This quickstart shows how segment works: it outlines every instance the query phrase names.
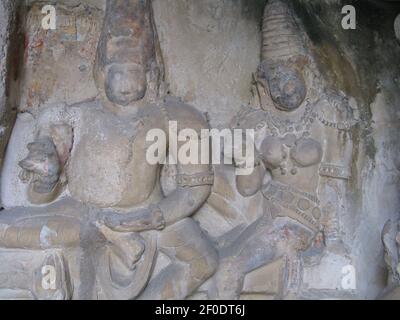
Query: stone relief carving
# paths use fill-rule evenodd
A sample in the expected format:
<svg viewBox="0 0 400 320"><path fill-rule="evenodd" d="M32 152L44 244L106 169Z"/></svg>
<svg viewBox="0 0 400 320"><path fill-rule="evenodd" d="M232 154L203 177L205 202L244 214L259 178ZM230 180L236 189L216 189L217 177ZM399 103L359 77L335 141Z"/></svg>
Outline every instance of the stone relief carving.
<svg viewBox="0 0 400 320"><path fill-rule="evenodd" d="M332 244L329 240L339 238L332 235L337 214L319 195L327 184L332 180L347 180L351 178L352 144L351 128L356 124L353 110L344 94L328 88L314 61L307 37L295 20L287 1L268 1L264 14L263 31L262 61L254 79L255 104L244 108L233 121L233 129L254 129L257 160L253 175L236 177L236 186L242 197L252 197L258 192L265 198L264 211L259 218L243 230L230 245L220 251L220 265L215 278L214 297L224 299L238 299L243 291L246 275L283 258L285 271L282 279L280 297L298 294L303 252L315 250L320 254L326 243Z"/></svg>
<svg viewBox="0 0 400 320"><path fill-rule="evenodd" d="M81 249L86 256L80 266L80 285L67 295L55 292L52 298L67 298L73 296L82 298L133 299L139 296L144 299L184 299L214 272L217 262L217 254L210 241L190 217L206 200L211 190L212 172L208 165L178 165L179 178L176 190L167 197L163 196L158 177L159 167L146 162L146 132L152 128L168 129L168 121L177 120L180 126L200 129L209 127L207 122L199 112L175 98L164 98L162 92L163 64L153 20L150 1L108 1L94 71L99 94L96 99L72 105L42 110L37 118L39 129L35 141L28 145L29 155L19 163L23 170L20 177L29 184L29 199L31 203L45 205L57 200L67 187L71 197L81 203L75 204L77 212L69 225L64 212L52 213L52 206L21 213L25 219L2 223L1 243L4 248L13 249L36 250L59 248ZM159 250L163 252L172 262L148 283ZM58 260L53 259L59 272L65 272L62 261L67 254L62 249ZM179 183L180 179L190 178L195 175L206 177L194 183ZM32 287L32 295L41 297Z"/></svg>
<svg viewBox="0 0 400 320"><path fill-rule="evenodd" d="M193 92L180 99L171 95L166 74L173 66L165 66L178 58L165 59L153 10L155 0L105 0L104 10L82 4L72 7L61 5L62 28L49 35L36 28L39 5L33 4L28 13L26 74L21 89L20 117L29 118L33 133L24 142L24 155L13 162L11 155L7 166L19 171L18 181L5 183L7 197L22 185L27 204L12 205L0 212L0 299L299 299L313 296L354 298L354 290L330 287L334 294L323 287L320 291L308 288L308 275L329 269L330 259L341 266L354 264L348 244L344 242L343 215L348 209L346 194L354 181L358 137L354 134L360 121L358 101L329 82L318 61L313 42L290 0L270 0L266 2L262 21L260 62L257 70L250 70L252 99L230 121L229 131L254 129L255 168L250 175L238 176L234 171L251 163L231 155L233 164L150 164L145 157L150 146L146 134L154 127L168 133L170 121L178 122L178 130L189 128L199 132L217 121L202 113L206 108L194 107L184 101L197 95ZM223 22L225 2L207 1L204 7L186 4L178 9L187 8L193 32L219 33L231 27L232 21ZM389 271L389 283L384 298L397 297L399 272L399 237L397 224L387 222L382 235L386 261ZM78 70L65 70L65 87L60 84L55 71L41 84L34 76L48 61L55 65L67 56L71 57L60 68L79 64ZM159 158L178 157L171 149ZM57 275L54 282L42 282L53 275ZM77 91L79 81L83 83L84 90ZM223 61L217 76L224 72ZM20 122L15 126L13 134L18 132ZM213 75L213 70L207 69L207 76Z"/></svg>

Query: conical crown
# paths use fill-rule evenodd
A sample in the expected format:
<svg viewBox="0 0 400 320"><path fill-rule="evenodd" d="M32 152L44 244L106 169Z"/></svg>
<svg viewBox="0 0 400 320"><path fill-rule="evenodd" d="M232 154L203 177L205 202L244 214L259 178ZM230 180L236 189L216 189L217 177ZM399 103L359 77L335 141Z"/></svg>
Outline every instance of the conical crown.
<svg viewBox="0 0 400 320"><path fill-rule="evenodd" d="M101 38L100 39L98 49L98 63L103 66L114 62L123 63L135 63L147 66L154 57L154 33L151 14L151 5L150 0L107 0L106 11Z"/></svg>
<svg viewBox="0 0 400 320"><path fill-rule="evenodd" d="M263 37L262 48L262 59L274 62L279 61L283 61L306 55L303 40L301 36L301 31L295 20L291 9L286 0L270 0L265 8L262 33Z"/></svg>

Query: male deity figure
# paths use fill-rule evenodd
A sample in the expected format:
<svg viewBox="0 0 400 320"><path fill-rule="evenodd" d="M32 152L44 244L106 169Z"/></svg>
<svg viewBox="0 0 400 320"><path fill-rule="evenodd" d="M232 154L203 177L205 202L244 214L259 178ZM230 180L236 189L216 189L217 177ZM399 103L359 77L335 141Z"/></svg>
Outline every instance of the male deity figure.
<svg viewBox="0 0 400 320"><path fill-rule="evenodd" d="M107 0L103 31L99 42L95 70L95 77L99 92L97 99L69 106L45 109L38 117L38 133L35 141L28 145L29 155L19 163L23 170L20 177L29 184L29 199L33 204L46 205L66 194L80 203L82 213L73 219L80 222L66 224L64 215L50 216L51 208L39 208L42 224L38 224L34 216L29 218L32 223L0 222L0 246L4 248L36 250L77 246L83 248L84 256L81 260L81 278L80 298L155 299L182 299L188 296L214 273L217 265L217 254L212 244L191 216L202 206L210 194L213 177L210 165L180 164L175 153L157 155L161 158L170 156L177 160L177 189L168 195L163 194L160 180L161 164L150 164L145 157L151 143L145 140L149 130L156 128L168 133L170 121L177 121L179 131L188 127L200 133L202 129L208 129L208 124L201 113L176 98L162 98L163 65L152 13L151 0ZM161 252L169 258L170 264L149 281L157 253ZM84 269L91 275L94 268L96 277L85 276ZM183 143L178 141L178 150ZM29 233L29 237L19 236Z"/></svg>

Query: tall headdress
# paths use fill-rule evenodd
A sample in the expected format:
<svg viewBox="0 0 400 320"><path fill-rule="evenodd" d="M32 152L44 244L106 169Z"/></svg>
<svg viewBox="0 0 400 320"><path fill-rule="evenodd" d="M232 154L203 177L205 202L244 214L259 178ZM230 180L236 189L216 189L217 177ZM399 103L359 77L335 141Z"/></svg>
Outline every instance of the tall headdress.
<svg viewBox="0 0 400 320"><path fill-rule="evenodd" d="M262 82L264 90L268 91L269 95L260 95L262 109L268 108L271 102L279 109L285 111L292 111L296 109L301 105L305 98L307 93L307 88L304 77L302 73L302 68L308 62L305 42L301 30L295 20L291 9L288 4L287 0L270 0L267 5L264 13L262 35L262 61L259 67L257 76L258 82Z"/></svg>
<svg viewBox="0 0 400 320"><path fill-rule="evenodd" d="M262 50L262 60L272 62L295 60L302 57L306 57L306 51L304 45L304 40L300 28L297 24L293 16L293 13L286 0L270 0L267 5L264 13L262 35L263 35Z"/></svg>
<svg viewBox="0 0 400 320"><path fill-rule="evenodd" d="M162 61L156 29L154 23L151 0L107 0L106 9L102 32L99 41L96 60L95 77L100 81L99 77L104 77L104 70L106 66L112 63L133 63L143 66L147 72L156 65L160 69L162 69Z"/></svg>

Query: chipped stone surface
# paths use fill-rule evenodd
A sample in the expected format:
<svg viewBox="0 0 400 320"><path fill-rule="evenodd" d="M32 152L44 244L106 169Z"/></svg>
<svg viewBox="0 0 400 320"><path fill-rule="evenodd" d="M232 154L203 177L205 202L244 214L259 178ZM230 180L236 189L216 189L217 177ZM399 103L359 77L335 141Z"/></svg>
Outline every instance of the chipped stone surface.
<svg viewBox="0 0 400 320"><path fill-rule="evenodd" d="M18 81L16 80L18 71L16 69L19 62L18 59L18 52L16 43L20 40L15 34L18 34L16 23L16 10L18 2L4 0L0 2L0 163L3 163L5 149L15 120L15 108L18 99L12 91L16 91L12 89L17 86Z"/></svg>
<svg viewBox="0 0 400 320"><path fill-rule="evenodd" d="M18 110L35 113L41 106L52 103L66 103L71 104L95 97L97 93L93 78L93 68L97 44L100 35L102 11L87 4L59 3L55 7L57 15L57 29L49 32L41 28L41 21L44 16L41 12L42 5L34 2L27 13L25 47L25 63L26 67L21 88L22 98ZM37 78L39 71L42 76Z"/></svg>
<svg viewBox="0 0 400 320"><path fill-rule="evenodd" d="M185 101L194 105L204 112L209 112L214 126L227 125L230 119L225 116L229 113L233 114L239 110L241 106L248 103L250 96L249 85L252 78L252 74L258 65L261 40L260 24L264 1L242 1L237 2L227 1L215 1L209 0L200 2L195 0L186 1L156 0L154 4L155 15L166 66L166 75L170 90L176 95L182 97Z"/></svg>
<svg viewBox="0 0 400 320"><path fill-rule="evenodd" d="M59 21L57 30L46 32L40 26L42 1L30 0L18 8L13 1L1 0L0 5L0 156L2 162L0 228L0 298L57 299L332 299L398 299L399 284L399 159L400 76L399 3L367 1L361 5L356 2L357 30L341 29L343 1L270 0L245 1L209 0L45 1L56 6ZM191 165L165 166L147 164L145 155L148 147L144 133L153 128L167 129L168 120L177 120L180 128L205 129L210 128L255 129L256 168L250 176L235 176L235 165ZM50 266L60 275L54 290L41 287L41 268Z"/></svg>

